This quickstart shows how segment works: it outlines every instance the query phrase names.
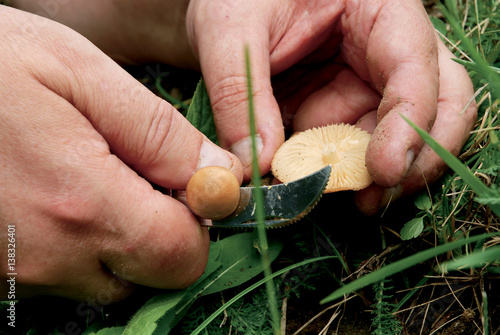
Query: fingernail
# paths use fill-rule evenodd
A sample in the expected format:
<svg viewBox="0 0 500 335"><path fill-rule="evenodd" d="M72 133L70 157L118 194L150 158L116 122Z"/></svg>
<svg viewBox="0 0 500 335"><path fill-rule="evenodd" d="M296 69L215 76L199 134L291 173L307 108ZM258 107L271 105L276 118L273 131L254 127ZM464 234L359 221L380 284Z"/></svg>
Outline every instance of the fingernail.
<svg viewBox="0 0 500 335"><path fill-rule="evenodd" d="M383 194L380 202L380 206L378 207L384 207L391 202L393 202L397 200L397 199L401 197L403 191L403 187L399 183L397 186L389 189L386 189Z"/></svg>
<svg viewBox="0 0 500 335"><path fill-rule="evenodd" d="M243 167L249 166L252 162L252 140L251 136L248 136L235 143L229 150L238 157ZM259 156L263 148L263 141L261 135L256 135L256 146L257 156Z"/></svg>
<svg viewBox="0 0 500 335"><path fill-rule="evenodd" d="M413 149L409 149L406 154L406 165L405 176L408 171L414 160L414 153Z"/></svg>
<svg viewBox="0 0 500 335"><path fill-rule="evenodd" d="M233 165L233 162L230 156L222 149L213 143L208 140L205 140L202 145L200 151L199 162L198 160L197 170L207 166L220 166L229 169L231 169Z"/></svg>

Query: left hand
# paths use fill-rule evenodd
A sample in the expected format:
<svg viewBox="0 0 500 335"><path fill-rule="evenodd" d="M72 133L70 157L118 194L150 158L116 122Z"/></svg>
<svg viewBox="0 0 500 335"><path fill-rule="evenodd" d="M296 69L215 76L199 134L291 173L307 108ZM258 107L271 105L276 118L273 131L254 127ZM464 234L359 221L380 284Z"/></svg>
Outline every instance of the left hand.
<svg viewBox="0 0 500 335"><path fill-rule="evenodd" d="M374 214L381 207L403 195L412 193L437 179L446 169L444 162L431 150L401 116L405 116L427 131L456 156L467 138L476 118L476 106L474 101L463 111L473 96L473 86L465 69L452 60L452 55L437 36L420 1L416 0L402 2L359 0L335 1L328 0L275 2L266 0L256 1L192 0L187 16L188 32L196 55L199 59L213 106L221 144L235 153L245 166L250 160L243 155L249 153L241 147L249 133L246 118L247 110L243 50L246 43L251 51L254 98L258 131L264 142L259 159L261 170L267 171L274 152L282 140L281 122L297 131L333 123L354 123L373 133L366 157L367 166L375 183L356 194L356 203L365 214Z"/></svg>

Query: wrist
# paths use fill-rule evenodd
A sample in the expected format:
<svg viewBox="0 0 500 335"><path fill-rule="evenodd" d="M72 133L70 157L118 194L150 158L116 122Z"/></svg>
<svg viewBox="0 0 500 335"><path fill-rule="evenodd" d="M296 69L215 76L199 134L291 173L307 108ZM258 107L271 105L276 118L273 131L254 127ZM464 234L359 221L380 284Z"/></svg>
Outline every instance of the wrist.
<svg viewBox="0 0 500 335"><path fill-rule="evenodd" d="M160 62L186 68L197 68L197 62L193 55L188 41L186 25L186 14L189 0L177 0L173 1L153 0L146 2L140 2L133 0L89 2L84 0L74 0L63 4L55 3L51 0L2 0L14 7L24 11L38 14L68 26L86 37L104 52L114 59L122 63Z"/></svg>

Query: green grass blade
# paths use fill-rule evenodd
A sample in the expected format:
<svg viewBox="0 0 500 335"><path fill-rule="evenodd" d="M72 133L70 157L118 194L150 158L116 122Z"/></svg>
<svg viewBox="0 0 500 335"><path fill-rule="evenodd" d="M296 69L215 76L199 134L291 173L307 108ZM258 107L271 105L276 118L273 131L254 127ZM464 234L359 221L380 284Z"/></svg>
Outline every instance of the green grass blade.
<svg viewBox="0 0 500 335"><path fill-rule="evenodd" d="M490 69L490 64L477 52L477 48L473 45L472 41L465 35L458 20L458 14L456 6L456 1L450 0L445 0L446 7L438 3L439 8L452 28L454 33L461 41L463 46L467 51L472 60L475 62L476 70L483 78L487 80L490 86L490 91L493 96L496 99L500 98L500 76Z"/></svg>
<svg viewBox="0 0 500 335"><path fill-rule="evenodd" d="M333 252L340 262L343 268L346 273L349 273L349 268L347 264L341 254L338 250L334 245L330 239L321 228L317 225L316 224L316 228L321 234L327 242L329 246Z"/></svg>
<svg viewBox="0 0 500 335"><path fill-rule="evenodd" d="M489 315L488 298L487 293L483 287L481 291L482 301L482 309L483 329L483 333L484 335L488 335L490 334L489 327Z"/></svg>
<svg viewBox="0 0 500 335"><path fill-rule="evenodd" d="M448 166L460 176L469 187L473 189L475 193L483 199L495 198L499 195L490 189L465 166L460 162L461 161L444 148L432 138L429 134L405 117L401 115L417 132L423 139L443 160ZM490 207L497 216L500 216L500 205L492 203Z"/></svg>
<svg viewBox="0 0 500 335"><path fill-rule="evenodd" d="M335 256L324 256L306 260L298 263L297 263L275 272L271 276L267 277L267 276L239 293L227 302L211 315L190 334L193 335L198 335L204 329L217 317L226 309L241 298L258 287L265 283L270 282L276 277L281 275L287 272L308 264L314 262L326 260L335 258Z"/></svg>
<svg viewBox="0 0 500 335"><path fill-rule="evenodd" d="M439 271L444 273L450 271L467 268L477 268L482 267L490 263L500 261L500 246L495 246L489 248L474 252L468 255L452 260L442 263L439 267Z"/></svg>
<svg viewBox="0 0 500 335"><path fill-rule="evenodd" d="M344 296L346 294L354 292L360 289L411 267L448 251L461 247L466 244L476 242L493 236L498 234L484 234L456 241L455 241L422 251L416 254L397 261L385 266L374 272L368 274L346 285L341 287L325 298L319 303L324 304Z"/></svg>
<svg viewBox="0 0 500 335"><path fill-rule="evenodd" d="M269 247L267 239L267 234L264 223L265 219L264 198L261 186L261 179L258 161L256 138L256 130L254 110L253 99L253 93L251 75L250 62L249 47L245 46L245 56L247 83L249 114L249 120L252 143L252 181L255 187L254 197L254 201L256 205L255 215L257 224L258 235L265 277L270 279L272 275L271 264L269 254ZM271 279L265 283L269 301L269 306L274 332L278 335L281 333L280 322L280 314L278 307L274 283Z"/></svg>
<svg viewBox="0 0 500 335"><path fill-rule="evenodd" d="M414 288L407 293L394 307L391 313L395 313L400 310L403 305L419 290L422 288L425 283L429 280L429 276L430 276L435 272L432 270L428 272L427 276L425 276L416 284Z"/></svg>
<svg viewBox="0 0 500 335"><path fill-rule="evenodd" d="M163 79L163 78L162 74L156 78L155 82L155 86L158 91L163 98L173 105L177 105L181 108L186 111L188 110L189 106L180 100L174 97L165 90L161 84Z"/></svg>

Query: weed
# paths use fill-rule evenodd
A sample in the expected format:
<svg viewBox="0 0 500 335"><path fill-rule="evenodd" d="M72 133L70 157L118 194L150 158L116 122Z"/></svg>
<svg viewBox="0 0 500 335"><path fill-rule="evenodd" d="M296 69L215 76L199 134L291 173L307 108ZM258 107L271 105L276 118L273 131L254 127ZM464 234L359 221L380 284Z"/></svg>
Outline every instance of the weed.
<svg viewBox="0 0 500 335"><path fill-rule="evenodd" d="M390 284L390 279L385 279L372 285L375 292L375 303L371 306L375 309L371 312L375 315L372 319L372 324L374 328L373 335L385 335L390 334L399 335L403 328L400 321L396 319L392 313L395 304L391 303L390 300L393 297L389 293L394 287L386 285Z"/></svg>

